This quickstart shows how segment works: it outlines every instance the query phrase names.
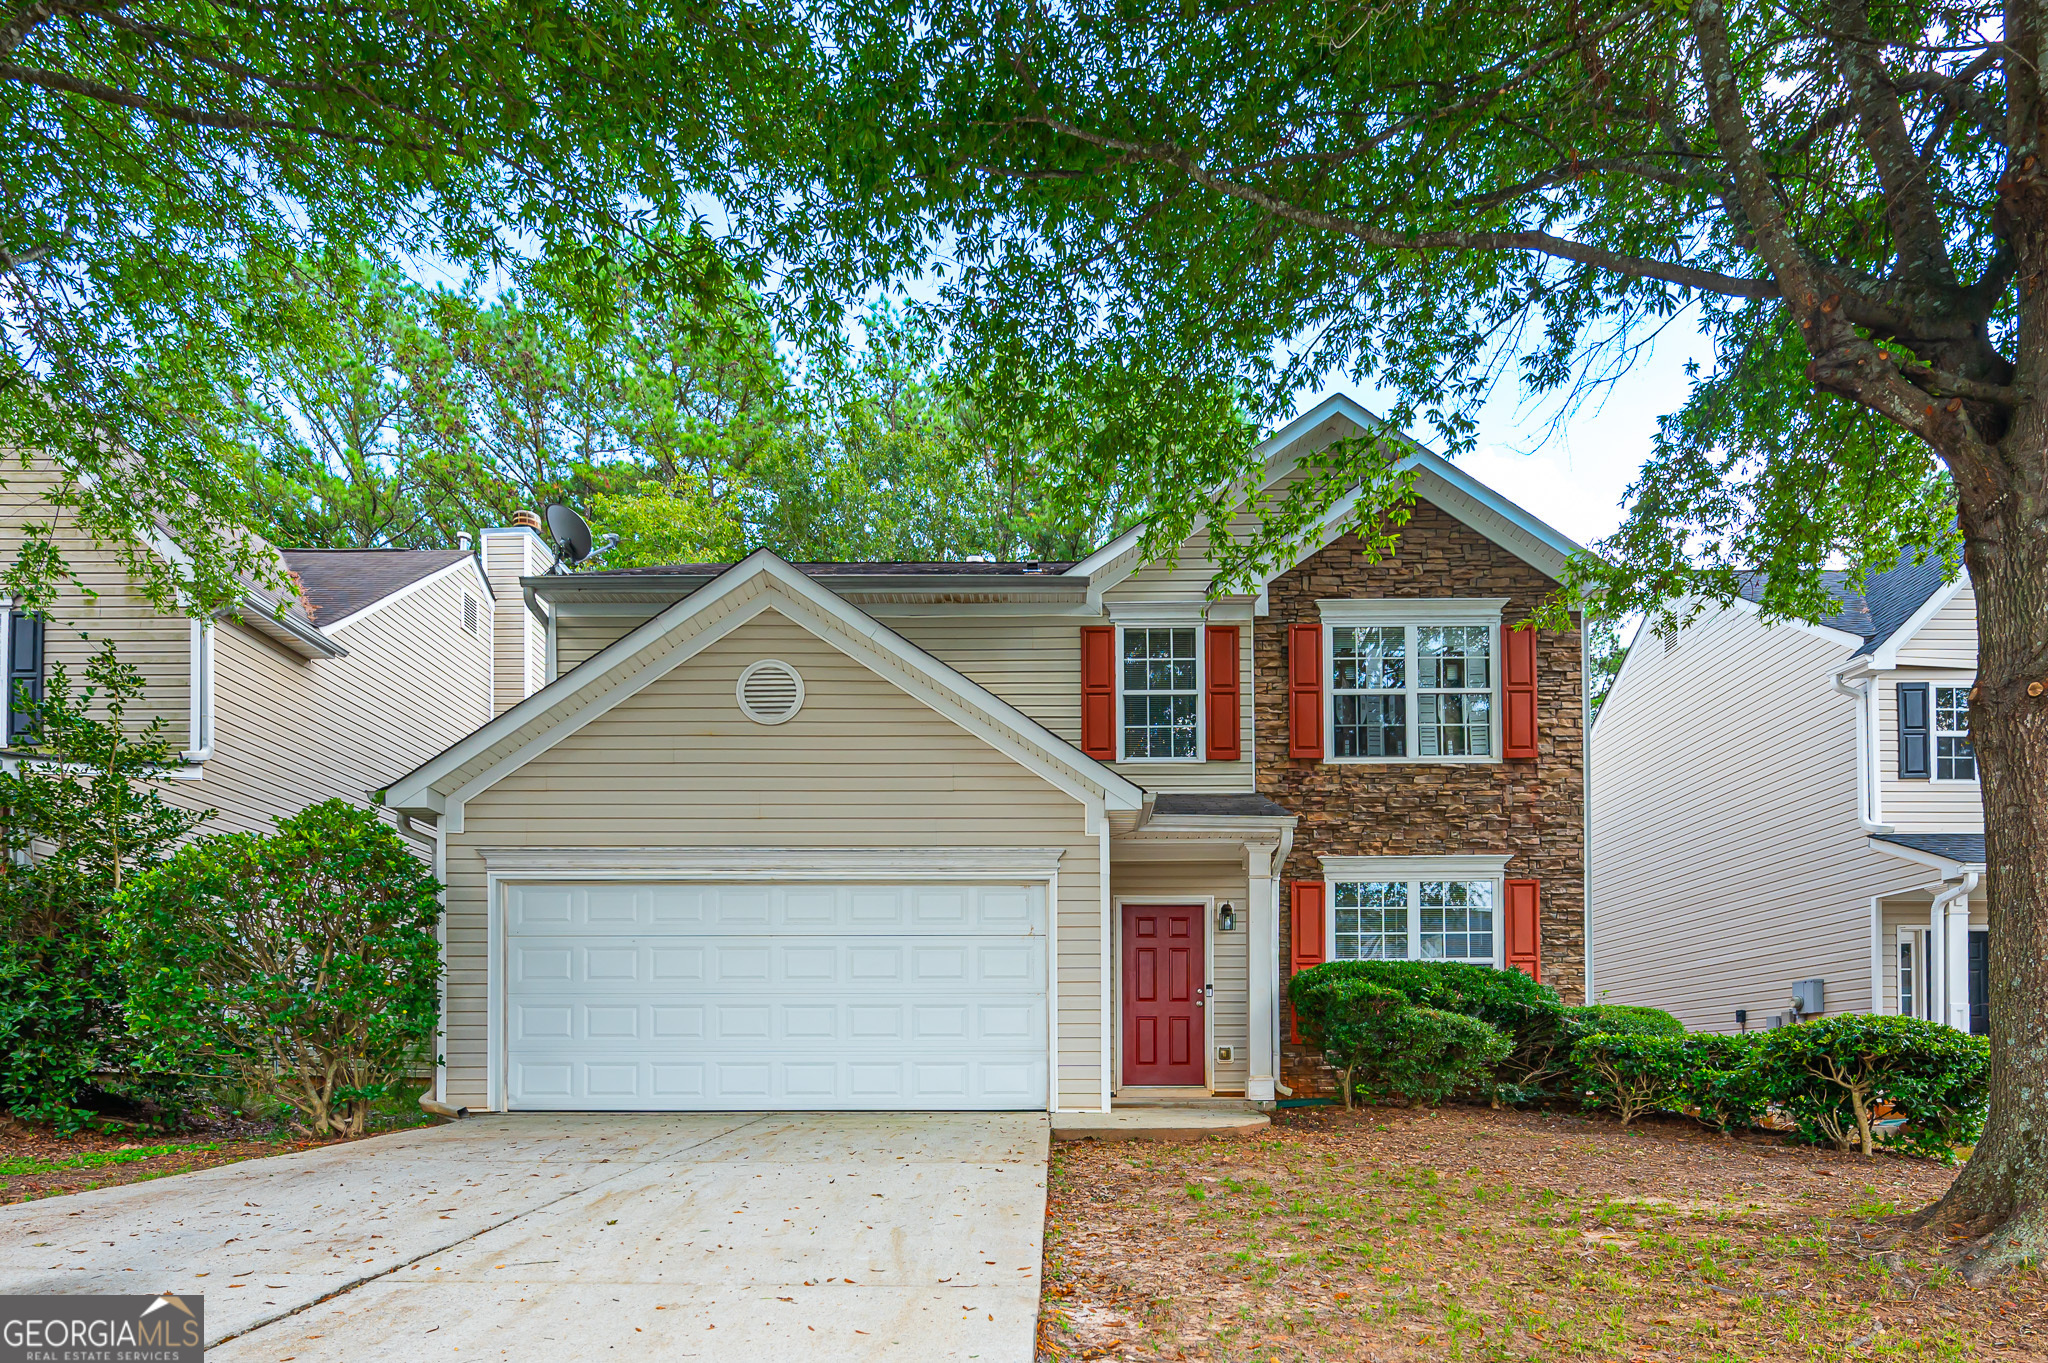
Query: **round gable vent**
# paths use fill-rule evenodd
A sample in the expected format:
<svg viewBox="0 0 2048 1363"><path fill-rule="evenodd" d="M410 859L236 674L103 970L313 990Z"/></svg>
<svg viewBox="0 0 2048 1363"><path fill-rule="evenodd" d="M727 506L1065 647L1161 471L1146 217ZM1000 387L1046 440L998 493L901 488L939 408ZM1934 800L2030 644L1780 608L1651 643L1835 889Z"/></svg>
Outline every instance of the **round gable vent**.
<svg viewBox="0 0 2048 1363"><path fill-rule="evenodd" d="M736 689L738 704L747 718L764 725L780 724L795 716L803 705L804 689L801 677L790 664L777 659L763 659L748 666L739 677Z"/></svg>

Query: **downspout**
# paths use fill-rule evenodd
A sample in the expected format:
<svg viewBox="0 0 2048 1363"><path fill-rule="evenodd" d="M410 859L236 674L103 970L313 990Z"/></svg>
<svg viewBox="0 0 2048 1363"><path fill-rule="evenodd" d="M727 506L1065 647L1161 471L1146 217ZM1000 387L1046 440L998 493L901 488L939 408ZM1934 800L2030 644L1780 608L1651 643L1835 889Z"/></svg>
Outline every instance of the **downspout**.
<svg viewBox="0 0 2048 1363"><path fill-rule="evenodd" d="M1958 881L1938 894L1931 905L1930 940L1940 940L1941 968L1938 975L1930 971L1930 982L1940 978L1943 998L1942 1019L1956 1029L1967 1033L1969 1029L1968 962L1969 901L1982 876L1979 871L1965 870Z"/></svg>
<svg viewBox="0 0 2048 1363"><path fill-rule="evenodd" d="M1875 751L1878 722L1876 677L1868 673L1855 684L1849 683L1840 671L1831 677L1834 688L1841 694L1859 702L1856 738L1857 791L1857 814L1860 829L1867 833L1891 833L1895 829L1882 821L1881 785L1878 777Z"/></svg>

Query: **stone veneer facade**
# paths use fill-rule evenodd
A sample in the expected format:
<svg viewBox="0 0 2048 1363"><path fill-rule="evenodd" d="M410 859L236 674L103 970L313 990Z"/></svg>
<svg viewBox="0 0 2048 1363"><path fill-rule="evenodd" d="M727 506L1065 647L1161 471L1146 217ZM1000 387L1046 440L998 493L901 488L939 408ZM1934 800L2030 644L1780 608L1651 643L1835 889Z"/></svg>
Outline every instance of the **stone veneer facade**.
<svg viewBox="0 0 2048 1363"><path fill-rule="evenodd" d="M1442 510L1419 499L1392 555L1378 563L1365 562L1357 539L1349 533L1270 583L1268 614L1257 622L1255 644L1258 790L1300 818L1284 879L1322 879L1321 855L1509 855L1506 876L1540 880L1541 974L1570 1004L1584 1001L1584 678L1579 631L1543 631L1538 644L1538 759L1484 764L1383 763L1333 764L1288 758L1285 645L1288 624L1318 620L1319 598L1507 598L1504 625L1526 618L1557 585L1552 579ZM1330 1073L1319 1057L1287 1039L1292 1020L1283 998L1291 954L1288 896L1283 892L1279 929L1283 1001L1282 1081L1300 1097L1332 1091Z"/></svg>

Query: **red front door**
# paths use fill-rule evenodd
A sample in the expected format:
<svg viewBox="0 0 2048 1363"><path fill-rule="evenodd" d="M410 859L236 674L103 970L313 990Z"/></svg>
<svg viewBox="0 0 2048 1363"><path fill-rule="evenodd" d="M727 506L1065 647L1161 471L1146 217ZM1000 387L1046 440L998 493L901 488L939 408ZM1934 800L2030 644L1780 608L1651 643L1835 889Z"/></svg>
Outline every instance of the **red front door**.
<svg viewBox="0 0 2048 1363"><path fill-rule="evenodd" d="M1125 906L1122 911L1123 1038L1124 1042L1123 1084L1136 1086L1203 1086L1205 1082L1205 910L1199 906Z"/></svg>

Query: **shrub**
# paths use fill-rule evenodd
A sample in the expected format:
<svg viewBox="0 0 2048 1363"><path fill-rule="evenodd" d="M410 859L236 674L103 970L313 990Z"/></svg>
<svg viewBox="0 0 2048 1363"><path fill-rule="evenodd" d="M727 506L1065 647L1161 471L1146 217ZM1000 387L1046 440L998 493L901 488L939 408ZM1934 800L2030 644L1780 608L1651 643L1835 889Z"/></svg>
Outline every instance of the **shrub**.
<svg viewBox="0 0 2048 1363"><path fill-rule="evenodd" d="M1600 1032L1584 1037L1575 1044L1569 1057L1579 1075L1583 1093L1594 1105L1614 1108L1624 1126L1645 1112L1679 1110L1686 1088L1688 1058L1683 1038L1633 1032L1613 1033Z"/></svg>
<svg viewBox="0 0 2048 1363"><path fill-rule="evenodd" d="M1792 1119L1805 1139L1872 1154L1876 1144L1874 1126L1881 1106L1906 1120L1895 1144L1909 1151L1946 1158L1953 1146L1972 1143L1981 1127L1988 1097L1989 1042L1939 1023L1907 1017L1848 1014L1759 1033L1754 1062L1763 1094Z"/></svg>
<svg viewBox="0 0 2048 1363"><path fill-rule="evenodd" d="M53 665L40 702L24 694L14 699L30 715L30 729L13 770L0 773L0 1109L69 1133L99 1114L161 1120L180 1087L176 1076L143 1072L139 1045L125 1024L123 981L106 922L124 878L153 863L208 815L169 806L160 793L161 773L178 762L161 718L138 730L126 721L126 711L142 693L141 675L107 644L85 665L85 685L75 691L65 665Z"/></svg>
<svg viewBox="0 0 2048 1363"><path fill-rule="evenodd" d="M1755 1062L1757 1048L1763 1037L1760 1033L1721 1034L1699 1033L1684 1036L1686 1072L1683 1089L1688 1106L1700 1122L1725 1132L1754 1127L1767 1102Z"/></svg>
<svg viewBox="0 0 2048 1363"><path fill-rule="evenodd" d="M1520 1102L1539 1096L1563 1073L1570 1044L1563 1022L1565 1011L1555 990L1514 969L1503 970L1461 962L1401 961L1335 961L1311 968L1294 978L1317 976L1354 978L1397 993L1411 1005L1467 1015L1484 1022L1509 1040L1510 1048L1481 1081L1493 1102Z"/></svg>
<svg viewBox="0 0 2048 1363"><path fill-rule="evenodd" d="M1337 1071L1339 1089L1348 1108L1356 1093L1375 1099L1396 1097L1431 1106L1460 1088L1485 1085L1491 1067L1507 1055L1511 1044L1496 1028L1478 1018L1442 1009L1412 1006L1403 993L1367 978L1361 973L1322 965L1300 973L1290 981L1290 996L1302 1029Z"/></svg>
<svg viewBox="0 0 2048 1363"><path fill-rule="evenodd" d="M297 1112L301 1129L316 1134L363 1134L372 1101L395 1094L411 1068L430 1058L438 1019L437 883L387 824L368 811L332 800L279 821L272 836L241 834L196 840L162 865L138 877L121 899L115 925L128 979L130 1024L165 1057L210 1056L249 1091Z"/></svg>
<svg viewBox="0 0 2048 1363"><path fill-rule="evenodd" d="M1687 1034L1683 1025L1673 1014L1649 1007L1624 1005L1596 1005L1564 1009L1566 1021L1576 1038L1600 1033L1677 1037Z"/></svg>

